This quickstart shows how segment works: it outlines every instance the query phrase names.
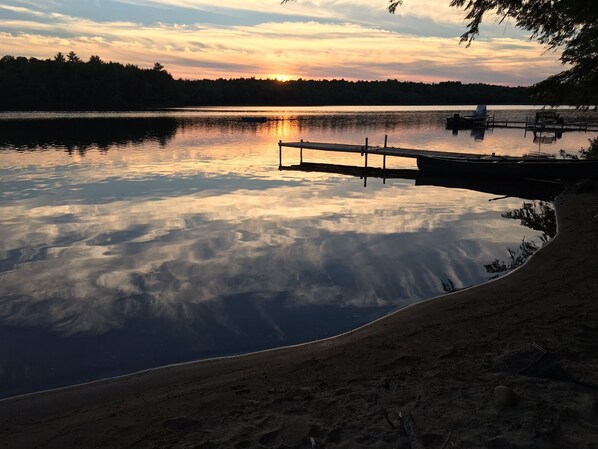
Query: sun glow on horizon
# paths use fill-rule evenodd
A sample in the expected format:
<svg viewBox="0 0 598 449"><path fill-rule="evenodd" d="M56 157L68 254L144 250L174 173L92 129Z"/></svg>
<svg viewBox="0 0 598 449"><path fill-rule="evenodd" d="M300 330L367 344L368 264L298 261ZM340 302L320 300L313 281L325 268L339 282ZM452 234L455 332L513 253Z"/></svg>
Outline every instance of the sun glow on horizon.
<svg viewBox="0 0 598 449"><path fill-rule="evenodd" d="M281 82L285 82L289 81L293 79L291 76L282 74L275 74L271 76L274 79Z"/></svg>

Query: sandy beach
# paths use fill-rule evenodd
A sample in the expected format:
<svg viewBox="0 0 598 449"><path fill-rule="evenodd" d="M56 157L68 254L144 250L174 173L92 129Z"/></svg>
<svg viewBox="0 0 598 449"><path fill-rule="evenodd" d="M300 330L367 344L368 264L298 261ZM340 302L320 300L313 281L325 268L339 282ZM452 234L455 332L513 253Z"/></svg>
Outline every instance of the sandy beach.
<svg viewBox="0 0 598 449"><path fill-rule="evenodd" d="M440 449L448 438L455 448L598 448L598 260L598 193L574 186L556 200L559 234L520 269L501 279L413 306L339 338L246 356L171 367L91 384L0 401L0 447L5 448L367 448L409 448L409 441L398 421L399 412L412 414L426 448ZM507 386L503 395L494 392L497 386Z"/></svg>

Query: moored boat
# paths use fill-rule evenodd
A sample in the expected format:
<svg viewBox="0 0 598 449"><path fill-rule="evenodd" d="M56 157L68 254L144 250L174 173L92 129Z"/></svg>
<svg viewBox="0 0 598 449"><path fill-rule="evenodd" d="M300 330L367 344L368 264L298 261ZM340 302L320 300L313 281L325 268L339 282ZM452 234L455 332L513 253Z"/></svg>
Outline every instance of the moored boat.
<svg viewBox="0 0 598 449"><path fill-rule="evenodd" d="M598 160L580 160L545 158L490 157L486 158L461 158L418 156L417 161L418 168L422 173L449 176L447 175L482 177L496 177L525 179L562 180L589 178L598 178Z"/></svg>
<svg viewBox="0 0 598 449"><path fill-rule="evenodd" d="M463 129L482 128L487 126L489 117L486 105L478 105L475 111L471 114L462 116L457 112L453 116L446 119L446 127L449 129Z"/></svg>

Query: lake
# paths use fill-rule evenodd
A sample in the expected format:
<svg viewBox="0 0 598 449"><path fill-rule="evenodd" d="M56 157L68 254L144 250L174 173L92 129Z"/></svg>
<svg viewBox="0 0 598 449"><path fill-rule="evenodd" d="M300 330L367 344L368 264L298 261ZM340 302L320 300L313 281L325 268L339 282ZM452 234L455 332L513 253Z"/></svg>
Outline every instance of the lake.
<svg viewBox="0 0 598 449"><path fill-rule="evenodd" d="M474 107L359 107L289 108L213 108L121 113L0 113L0 398L89 381L175 363L250 352L333 336L361 326L409 304L483 282L495 275L484 266L496 260L509 262L509 249L516 250L524 241L541 245L542 232L521 226L519 220L501 216L531 202L517 197L419 183L411 179L365 179L335 173L283 169L299 163L299 150L284 149L283 168L279 169L278 141L306 140L331 142L383 144L385 134L391 146L518 155L533 151L579 150L593 134L567 133L550 144L522 130L498 129L481 134L462 131L455 135L444 127L445 116ZM304 151L304 161L359 167L363 164L361 156ZM489 107L498 118L523 119L534 114L527 108ZM388 158L389 168L415 168L413 160ZM264 123L245 123L240 118L248 116L266 117ZM370 155L369 165L380 166L382 160Z"/></svg>

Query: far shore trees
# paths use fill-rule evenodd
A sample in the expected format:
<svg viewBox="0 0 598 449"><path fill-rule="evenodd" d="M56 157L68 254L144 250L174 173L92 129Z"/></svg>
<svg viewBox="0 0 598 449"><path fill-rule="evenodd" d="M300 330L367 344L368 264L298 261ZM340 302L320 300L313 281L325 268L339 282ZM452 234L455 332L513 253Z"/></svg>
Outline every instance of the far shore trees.
<svg viewBox="0 0 598 449"><path fill-rule="evenodd" d="M490 104L529 104L529 89L524 87L512 87L483 84L464 84L454 81L429 84L394 80L374 81L318 80L291 80L284 82L273 79L240 78L232 79L175 80L162 64L156 62L153 67L144 69L131 64L124 65L116 62L103 62L99 56L93 54L86 63L73 50L66 55L59 53L52 59L43 60L9 55L0 58L0 110L77 110L140 109L183 106L246 105L291 106L345 105L470 105L479 102Z"/></svg>
<svg viewBox="0 0 598 449"><path fill-rule="evenodd" d="M158 62L152 69L143 69L133 65L125 65L114 62L103 62L99 56L93 54L86 63L73 51L66 54L59 52L51 59L41 59L7 55L0 58L0 110L95 110L118 109L137 109L176 106L182 102L181 90L169 73Z"/></svg>

